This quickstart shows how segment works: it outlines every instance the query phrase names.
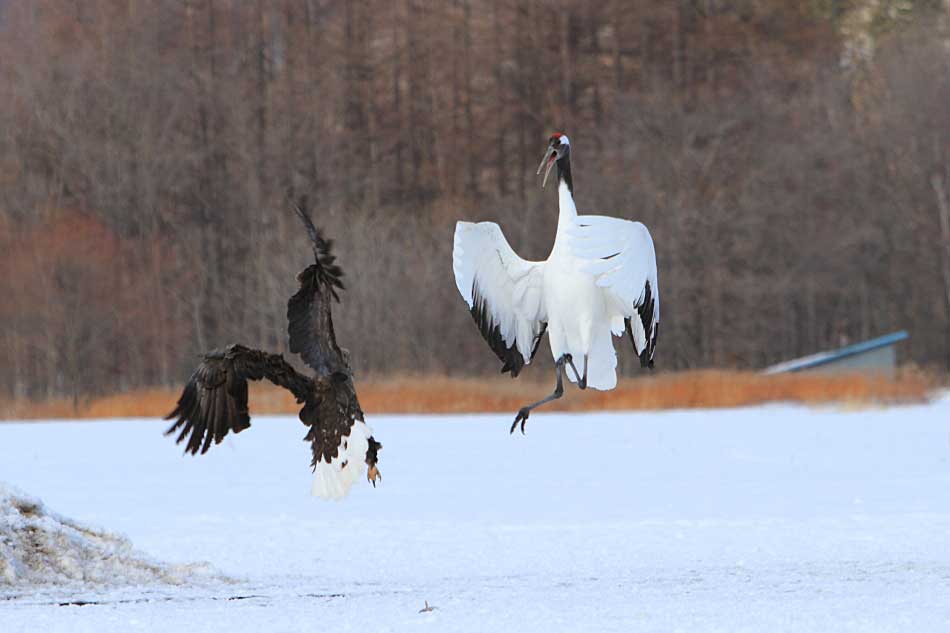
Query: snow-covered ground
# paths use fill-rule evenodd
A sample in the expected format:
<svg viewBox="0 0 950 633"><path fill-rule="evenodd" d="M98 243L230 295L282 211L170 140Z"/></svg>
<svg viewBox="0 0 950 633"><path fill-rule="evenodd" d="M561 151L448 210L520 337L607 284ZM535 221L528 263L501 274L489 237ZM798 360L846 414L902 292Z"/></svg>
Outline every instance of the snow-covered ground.
<svg viewBox="0 0 950 633"><path fill-rule="evenodd" d="M26 594L29 587L54 584L127 585L159 583L182 584L221 578L207 565L169 565L150 560L135 551L128 539L105 530L81 524L49 510L42 501L0 483L0 596L9 598Z"/></svg>
<svg viewBox="0 0 950 633"><path fill-rule="evenodd" d="M173 565L205 561L229 580L207 576L182 585L110 586L0 586L0 632L29 631L415 631L950 631L950 397L926 406L850 411L777 405L737 410L533 415L525 437L507 435L510 416L376 416L370 421L381 443L382 485L375 490L363 483L341 504L311 498L305 428L292 418L257 418L252 428L199 458L183 457L155 420L0 424L0 479L40 499L56 513L126 535L138 552ZM436 610L419 614L426 600Z"/></svg>

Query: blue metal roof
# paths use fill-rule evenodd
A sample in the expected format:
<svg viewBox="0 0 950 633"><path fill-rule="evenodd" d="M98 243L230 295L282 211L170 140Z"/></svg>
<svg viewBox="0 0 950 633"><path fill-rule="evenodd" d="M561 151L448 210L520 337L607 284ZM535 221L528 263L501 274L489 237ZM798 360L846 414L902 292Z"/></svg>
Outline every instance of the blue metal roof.
<svg viewBox="0 0 950 633"><path fill-rule="evenodd" d="M798 371L811 368L840 360L847 357L863 353L900 342L909 338L909 332L902 330L873 339L834 350L822 352L773 365L765 369L764 373L769 374Z"/></svg>

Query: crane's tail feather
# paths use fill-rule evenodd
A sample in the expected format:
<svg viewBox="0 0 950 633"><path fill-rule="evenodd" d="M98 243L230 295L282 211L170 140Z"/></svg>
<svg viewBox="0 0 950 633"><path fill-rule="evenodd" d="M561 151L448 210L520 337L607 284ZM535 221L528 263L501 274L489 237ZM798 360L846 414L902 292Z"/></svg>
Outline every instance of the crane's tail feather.
<svg viewBox="0 0 950 633"><path fill-rule="evenodd" d="M610 390L616 387L617 381L616 369L617 365L617 356L613 343L610 330L604 329L595 335L588 358L587 377L587 387L599 390ZM583 372L583 355L572 355L578 371ZM571 382L577 382L573 370L568 367L564 373Z"/></svg>

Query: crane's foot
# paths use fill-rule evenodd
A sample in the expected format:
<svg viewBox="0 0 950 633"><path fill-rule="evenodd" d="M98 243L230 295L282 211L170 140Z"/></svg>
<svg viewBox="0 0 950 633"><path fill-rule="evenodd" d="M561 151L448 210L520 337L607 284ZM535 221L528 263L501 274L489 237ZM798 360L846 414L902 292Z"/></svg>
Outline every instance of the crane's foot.
<svg viewBox="0 0 950 633"><path fill-rule="evenodd" d="M520 428L523 436L525 432L525 424L530 414L531 409L528 407L522 407L517 414L513 423L510 430L510 434L512 434L520 423Z"/></svg>
<svg viewBox="0 0 950 633"><path fill-rule="evenodd" d="M372 484L375 489L376 486L376 482L382 480L381 474L376 465L374 464L368 468L367 473L367 480Z"/></svg>

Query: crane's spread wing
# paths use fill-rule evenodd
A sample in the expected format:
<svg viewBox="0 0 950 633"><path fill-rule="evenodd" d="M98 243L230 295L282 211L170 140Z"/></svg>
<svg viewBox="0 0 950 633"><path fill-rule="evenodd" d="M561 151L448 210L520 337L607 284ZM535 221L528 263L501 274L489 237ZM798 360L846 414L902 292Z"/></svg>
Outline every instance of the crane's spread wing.
<svg viewBox="0 0 950 633"><path fill-rule="evenodd" d="M208 353L189 379L175 409L164 419L176 421L164 434L168 435L180 431L175 443L182 443L187 437L186 454L206 453L213 441L216 445L230 432L239 433L250 426L248 407L248 381L266 379L291 391L299 403L303 403L312 396L313 381L297 372L279 355L271 354L239 345L231 345L226 348Z"/></svg>
<svg viewBox="0 0 950 633"><path fill-rule="evenodd" d="M521 259L508 244L499 226L490 222L477 223L457 222L454 239L453 266L457 287L465 300L482 335L503 364L501 372L510 372L515 378L526 363L530 363L547 326L542 295L543 262L532 262Z"/></svg>
<svg viewBox="0 0 950 633"><path fill-rule="evenodd" d="M624 316L626 329L641 360L641 365L652 367L657 339L660 309L656 257L652 238L646 226L641 223L606 216L584 215L577 217L576 223L570 232L571 248L575 257L588 260L584 269L595 276L597 285L607 290L616 310Z"/></svg>
<svg viewBox="0 0 950 633"><path fill-rule="evenodd" d="M331 251L332 243L321 236L304 210L295 205L295 210L303 222L311 241L314 254L314 262L297 275L301 288L289 299L287 311L290 351L297 354L320 376L328 376L335 373L350 374L348 364L336 341L331 314L331 302L340 300L336 291L344 288L342 281L342 270L335 262L335 258Z"/></svg>

